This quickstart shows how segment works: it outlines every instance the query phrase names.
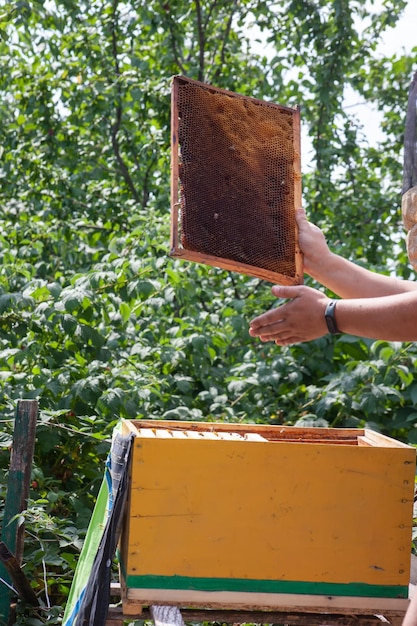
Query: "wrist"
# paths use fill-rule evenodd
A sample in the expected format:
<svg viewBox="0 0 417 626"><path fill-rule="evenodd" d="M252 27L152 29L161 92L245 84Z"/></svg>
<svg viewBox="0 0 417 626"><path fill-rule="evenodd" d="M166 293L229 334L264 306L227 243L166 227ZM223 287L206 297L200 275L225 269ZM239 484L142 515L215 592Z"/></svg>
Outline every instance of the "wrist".
<svg viewBox="0 0 417 626"><path fill-rule="evenodd" d="M338 257L328 249L322 251L322 254L318 255L316 259L311 260L310 262L305 264L306 265L305 270L313 279L322 284L326 285L334 270Z"/></svg>
<svg viewBox="0 0 417 626"><path fill-rule="evenodd" d="M329 300L329 302L327 303L324 315L328 330L332 334L338 334L341 332L338 327L336 319L336 308L337 300Z"/></svg>

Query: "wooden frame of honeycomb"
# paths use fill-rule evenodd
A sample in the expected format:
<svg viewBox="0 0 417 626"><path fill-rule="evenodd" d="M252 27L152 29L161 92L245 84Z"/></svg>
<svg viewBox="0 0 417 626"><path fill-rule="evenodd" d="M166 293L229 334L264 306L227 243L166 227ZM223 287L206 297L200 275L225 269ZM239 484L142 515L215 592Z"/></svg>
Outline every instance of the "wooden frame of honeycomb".
<svg viewBox="0 0 417 626"><path fill-rule="evenodd" d="M180 76L174 76L172 84L171 124L171 256L202 263L252 276L275 283L289 285L303 283L302 255L299 248L295 211L301 204L300 109L285 107L228 91Z"/></svg>

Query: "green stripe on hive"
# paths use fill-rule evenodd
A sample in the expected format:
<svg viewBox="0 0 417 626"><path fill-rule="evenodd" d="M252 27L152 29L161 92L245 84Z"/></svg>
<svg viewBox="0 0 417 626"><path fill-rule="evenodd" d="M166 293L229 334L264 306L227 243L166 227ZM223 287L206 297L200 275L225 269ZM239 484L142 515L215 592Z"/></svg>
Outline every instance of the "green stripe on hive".
<svg viewBox="0 0 417 626"><path fill-rule="evenodd" d="M127 587L139 589L143 588L150 589L192 590L213 592L220 591L254 593L270 593L301 594L335 596L371 597L386 598L408 598L408 587L401 585L375 585L363 583L339 583L267 580L233 579L213 578L195 578L180 576L157 576L153 575L143 576L136 576L128 575L125 580Z"/></svg>

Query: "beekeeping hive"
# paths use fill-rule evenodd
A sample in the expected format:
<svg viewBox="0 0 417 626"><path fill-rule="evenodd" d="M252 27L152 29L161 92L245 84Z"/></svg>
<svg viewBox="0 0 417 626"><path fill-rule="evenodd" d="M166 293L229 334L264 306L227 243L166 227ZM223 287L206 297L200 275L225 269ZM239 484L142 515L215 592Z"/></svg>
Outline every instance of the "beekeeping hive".
<svg viewBox="0 0 417 626"><path fill-rule="evenodd" d="M172 87L171 160L171 256L204 263L282 284L297 284L303 281L302 258L298 244L295 209L301 206L300 108L287 107L230 92L183 77L174 77Z"/></svg>
<svg viewBox="0 0 417 626"><path fill-rule="evenodd" d="M123 421L123 431L135 434L126 519L121 536L120 555L123 607L125 613L136 612L138 605L161 604L263 608L305 606L335 610L345 607L351 612L399 609L407 603L410 568L411 536L415 465L415 452L413 448L370 430L282 427L251 425L153 421Z"/></svg>

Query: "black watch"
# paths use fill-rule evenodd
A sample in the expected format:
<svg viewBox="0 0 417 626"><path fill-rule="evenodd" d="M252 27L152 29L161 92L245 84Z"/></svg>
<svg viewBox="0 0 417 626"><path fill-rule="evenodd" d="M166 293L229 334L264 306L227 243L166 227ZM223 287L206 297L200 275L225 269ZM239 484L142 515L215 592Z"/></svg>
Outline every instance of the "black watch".
<svg viewBox="0 0 417 626"><path fill-rule="evenodd" d="M335 318L335 312L337 301L331 300L327 305L325 311L325 319L327 324L328 330L331 334L336 334L341 333L337 326Z"/></svg>

